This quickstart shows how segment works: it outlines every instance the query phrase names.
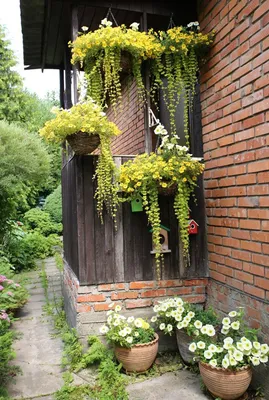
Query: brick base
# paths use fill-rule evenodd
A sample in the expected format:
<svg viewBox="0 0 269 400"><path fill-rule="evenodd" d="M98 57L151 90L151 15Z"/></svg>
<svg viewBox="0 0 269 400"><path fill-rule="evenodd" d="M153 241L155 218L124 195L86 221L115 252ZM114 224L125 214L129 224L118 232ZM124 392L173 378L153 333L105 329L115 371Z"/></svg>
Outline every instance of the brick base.
<svg viewBox="0 0 269 400"><path fill-rule="evenodd" d="M263 340L267 343L269 342L269 302L260 300L254 296L249 295L237 289L225 285L225 286L211 279L208 286L207 293L208 294L207 301L207 305L213 307L219 312L223 314L235 309L240 306L245 308L246 319L249 325L253 328L261 328L260 337ZM262 387L265 394L265 399L269 399L269 371L268 367L261 366L252 370L254 373L254 378L252 383L254 387Z"/></svg>
<svg viewBox="0 0 269 400"><path fill-rule="evenodd" d="M119 304L122 308L123 313L127 316L132 315L137 317L150 318L153 314L153 306L159 299L176 296L180 296L186 301L197 304L205 305L206 295L206 287L208 282L207 278L196 279L151 281L141 281L125 283L117 283L80 286L79 281L69 266L65 262L64 273L64 291L65 309L68 321L70 325L78 330L80 336L84 338L90 334L99 334L99 329L106 320L106 314L111 303ZM167 345L169 348L174 347L174 342Z"/></svg>

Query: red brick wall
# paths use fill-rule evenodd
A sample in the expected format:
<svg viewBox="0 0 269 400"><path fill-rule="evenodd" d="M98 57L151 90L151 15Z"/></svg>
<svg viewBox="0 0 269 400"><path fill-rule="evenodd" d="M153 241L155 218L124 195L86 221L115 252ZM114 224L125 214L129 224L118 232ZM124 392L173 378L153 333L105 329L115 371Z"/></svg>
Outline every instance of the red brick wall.
<svg viewBox="0 0 269 400"><path fill-rule="evenodd" d="M110 107L107 112L107 115L110 120L116 123L119 128L123 133L113 141L112 150L114 155L126 155L139 154L145 152L145 138L144 115L144 109L138 101L136 85L134 81L128 85L126 80L122 82L122 105L115 111Z"/></svg>
<svg viewBox="0 0 269 400"><path fill-rule="evenodd" d="M264 305L269 304L269 85L269 1L255 0L212 0L201 2L199 16L202 31L207 32L215 28L216 38L209 60L202 70L201 79L201 96L204 154L206 169L204 174L208 229L208 242L210 275L212 279L209 295L209 301L225 311L235 305L250 305L245 309L254 327L260 319L260 310L268 314L268 309ZM260 323L269 325L269 316L262 318ZM242 294L240 298L231 296L235 291Z"/></svg>

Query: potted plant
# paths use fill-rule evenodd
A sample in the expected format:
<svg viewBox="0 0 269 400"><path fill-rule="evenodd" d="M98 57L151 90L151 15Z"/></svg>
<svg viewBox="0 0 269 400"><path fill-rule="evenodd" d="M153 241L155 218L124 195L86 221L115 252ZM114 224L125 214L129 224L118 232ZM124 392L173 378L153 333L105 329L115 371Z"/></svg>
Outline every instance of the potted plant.
<svg viewBox="0 0 269 400"><path fill-rule="evenodd" d="M158 194L170 190L175 193L174 202L174 206L175 214L179 224L180 238L182 242L183 254L187 265L189 262L189 236L188 231L189 209L189 200L197 183L197 178L202 172L204 168L199 159L194 157L188 153L188 148L177 144L178 138L175 134L170 138L165 128L160 123L154 132L161 136L161 145L157 154L154 153L138 155L133 159L123 164L120 169L119 180L119 187L123 194L122 201L131 201L141 196L144 209L147 215L149 223L152 227L153 241L155 248L155 253L157 277L160 280L160 267L162 259L160 236L161 224L160 213L160 209L158 201Z"/></svg>
<svg viewBox="0 0 269 400"><path fill-rule="evenodd" d="M141 318L136 318L132 316L127 318L119 313L121 311L121 307L117 305L114 310L108 310L107 324L100 328L100 332L106 335L107 340L114 345L115 355L117 359L122 365L125 370L129 372L141 372L145 371L151 367L156 357L158 350L158 342L159 338L152 327L146 321Z"/></svg>
<svg viewBox="0 0 269 400"><path fill-rule="evenodd" d="M120 134L120 131L114 123L109 121L99 105L90 98L88 100L77 104L67 110L54 108L53 111L57 116L53 119L46 122L44 127L40 131L40 135L50 142L61 143L66 139L76 154L80 155L92 153L99 145L99 155L96 169L97 189L95 195L97 199L97 211L102 220L103 203L105 204L112 215L115 216L115 212L117 203L117 190L112 182L112 177L115 170L115 165L113 160L110 146L112 137Z"/></svg>
<svg viewBox="0 0 269 400"><path fill-rule="evenodd" d="M219 323L218 317L212 308L204 310L195 305L185 302L180 296L159 301L157 305L154 306L153 311L157 314L152 317L151 321L157 325L159 330L170 335L174 332L176 333L177 343L180 355L185 363L189 364L193 363L193 354L189 349L189 345L200 332L200 328L204 326L213 330L215 325Z"/></svg>
<svg viewBox="0 0 269 400"><path fill-rule="evenodd" d="M237 399L245 393L251 381L252 375L252 367L257 366L262 363L264 364L268 362L269 348L268 344L261 344L257 339L257 331L249 328L243 323L243 309L237 311L231 311L227 317L223 318L221 329L216 329L214 332L203 326L199 329L200 332L195 341L189 345L189 349L199 361L199 368L204 383L210 392L216 397L226 400L232 400Z"/></svg>
<svg viewBox="0 0 269 400"><path fill-rule="evenodd" d="M176 134L175 115L177 106L181 97L184 97L184 128L187 144L189 144L189 112L191 108L199 69L199 63L205 56L213 42L215 33L214 31L207 34L201 34L198 22L191 22L186 27L176 26L166 31L160 31L157 35L163 47L162 55L155 58L151 63L151 71L154 84L152 86L154 93L158 87L163 90L164 97L170 116L170 128L172 133Z"/></svg>
<svg viewBox="0 0 269 400"><path fill-rule="evenodd" d="M104 105L107 95L113 108L120 103L121 97L121 88L120 75L123 69L127 67L128 73L133 75L137 85L139 99L144 101L145 94L144 85L141 72L141 67L143 60L156 58L162 52L163 48L158 38L152 33L140 32L138 23L132 23L129 28L124 25L112 27L112 23L105 18L101 22L99 29L85 33L80 34L74 42L70 43L72 50L72 58L71 62L74 64L79 63L84 70L86 78L88 94L100 104ZM84 32L88 29L84 26Z"/></svg>

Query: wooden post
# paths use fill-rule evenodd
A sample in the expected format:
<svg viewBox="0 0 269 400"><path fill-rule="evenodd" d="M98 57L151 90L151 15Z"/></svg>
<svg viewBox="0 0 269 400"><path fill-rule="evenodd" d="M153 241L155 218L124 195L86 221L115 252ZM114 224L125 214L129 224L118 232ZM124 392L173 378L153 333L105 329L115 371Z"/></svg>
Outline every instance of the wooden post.
<svg viewBox="0 0 269 400"><path fill-rule="evenodd" d="M60 105L61 108L64 108L64 70L62 66L59 71L59 85L60 91L59 95Z"/></svg>
<svg viewBox="0 0 269 400"><path fill-rule="evenodd" d="M78 35L78 8L77 6L73 6L72 9L72 13L71 24L72 22L71 29L71 36L73 42L77 37ZM78 89L77 74L78 70L77 65L72 65L73 79L73 97L74 103L75 105L78 101Z"/></svg>
<svg viewBox="0 0 269 400"><path fill-rule="evenodd" d="M65 50L64 58L65 66L65 91L64 108L68 109L72 107L71 85L71 74L70 55L70 51L68 47L66 47Z"/></svg>
<svg viewBox="0 0 269 400"><path fill-rule="evenodd" d="M151 130L149 126L149 118L150 98L150 94L149 96L150 88L150 83L149 70L148 65L146 65L145 70L145 79L146 97L146 101L144 115L145 136L145 152L150 153L152 150L152 141ZM148 29L147 24L147 13L143 11L143 15L141 20L142 24L141 23L143 31L147 32Z"/></svg>

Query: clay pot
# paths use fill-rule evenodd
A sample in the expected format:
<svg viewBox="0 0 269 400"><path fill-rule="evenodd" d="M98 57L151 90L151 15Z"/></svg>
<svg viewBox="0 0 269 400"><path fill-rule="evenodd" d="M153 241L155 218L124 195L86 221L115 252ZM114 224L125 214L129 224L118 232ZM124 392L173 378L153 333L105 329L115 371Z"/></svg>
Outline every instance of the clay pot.
<svg viewBox="0 0 269 400"><path fill-rule="evenodd" d="M117 359L122 365L124 369L128 372L143 372L149 369L152 365L157 355L158 349L158 345L159 337L155 332L155 339L151 342L144 344L137 344L130 348L125 348L119 346L115 347L115 355Z"/></svg>
<svg viewBox="0 0 269 400"><path fill-rule="evenodd" d="M193 364L194 353L189 351L189 345L193 342L193 338L185 333L184 330L182 330L176 329L176 336L178 348L181 357L185 364Z"/></svg>
<svg viewBox="0 0 269 400"><path fill-rule="evenodd" d="M252 369L248 366L237 371L233 371L220 368L216 368L212 367L208 364L200 362L199 367L202 379L207 388L213 396L221 398L223 400L232 400L239 399L247 390L250 384L252 377Z"/></svg>
<svg viewBox="0 0 269 400"><path fill-rule="evenodd" d="M77 133L67 136L66 140L67 140L74 152L78 155L86 155L91 153L99 146L100 142L100 138L98 134L87 134L89 133L79 131Z"/></svg>

